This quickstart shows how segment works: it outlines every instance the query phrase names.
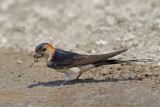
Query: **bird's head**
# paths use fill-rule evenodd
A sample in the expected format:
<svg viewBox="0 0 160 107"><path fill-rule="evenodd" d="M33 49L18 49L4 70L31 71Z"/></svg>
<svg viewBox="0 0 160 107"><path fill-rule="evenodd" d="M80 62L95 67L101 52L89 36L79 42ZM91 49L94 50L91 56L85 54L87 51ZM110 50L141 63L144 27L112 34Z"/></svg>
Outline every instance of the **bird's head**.
<svg viewBox="0 0 160 107"><path fill-rule="evenodd" d="M34 60L36 62L38 62L38 59L43 57L48 59L49 61L51 59L54 54L55 50L53 46L51 44L47 43L43 43L39 44L35 49Z"/></svg>

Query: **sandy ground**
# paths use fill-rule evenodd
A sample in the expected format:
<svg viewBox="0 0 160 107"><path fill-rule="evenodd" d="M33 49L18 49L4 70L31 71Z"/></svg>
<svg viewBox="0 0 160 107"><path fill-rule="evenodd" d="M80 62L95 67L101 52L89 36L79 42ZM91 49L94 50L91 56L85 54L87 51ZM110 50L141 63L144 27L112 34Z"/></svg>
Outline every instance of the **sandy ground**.
<svg viewBox="0 0 160 107"><path fill-rule="evenodd" d="M0 103L1 107L15 106L16 107L35 107L35 106L39 107L43 106L51 107L55 106L62 107L73 107L77 106L92 107L96 107L100 106L104 107L108 106L117 107L115 106L126 107L133 107L137 106L144 107L155 107L160 105L160 76L159 78L160 72L160 67L155 66L151 66L151 64L132 64L126 65L128 64L109 66L105 66L94 69L82 75L81 80L75 82L71 80L63 86L59 85L64 81L64 74L62 74L46 67L45 60L40 63L33 63L33 58L31 53L21 52L1 52L0 55L1 59L0 66L1 70L0 71L0 83L1 81L0 90ZM73 80L77 75L72 75Z"/></svg>
<svg viewBox="0 0 160 107"><path fill-rule="evenodd" d="M51 107L55 106L62 107L77 107L75 106L97 107L101 106L104 107L108 106L113 107L119 106L120 107L160 107L160 25L160 0L0 0L0 107L37 107ZM33 63L33 53L36 46L43 42L47 42L58 48L85 54L98 54L110 52L124 48L129 48L129 50L121 55L117 56L113 58L124 60L131 59L152 59L153 62L149 63L137 63L118 65L100 67L89 71L82 75L81 80L76 82L72 81L77 75L73 75L70 81L65 86L60 86L64 79L64 74L59 73L52 69L47 68L45 60L43 60L38 63Z"/></svg>

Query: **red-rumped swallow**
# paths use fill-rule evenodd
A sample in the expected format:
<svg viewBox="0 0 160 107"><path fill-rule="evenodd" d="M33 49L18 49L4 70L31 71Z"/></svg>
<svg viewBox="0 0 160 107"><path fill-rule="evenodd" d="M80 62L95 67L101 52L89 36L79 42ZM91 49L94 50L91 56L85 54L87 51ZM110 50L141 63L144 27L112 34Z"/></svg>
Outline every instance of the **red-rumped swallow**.
<svg viewBox="0 0 160 107"><path fill-rule="evenodd" d="M69 80L69 75L70 73L74 73L78 74L77 78L74 80L78 80L79 77L85 72L93 68L98 67L104 65L116 64L125 63L132 60L124 61L114 60L108 59L110 58L117 55L122 53L128 50L126 49L125 49L110 53L106 54L96 55L85 55L76 53L63 50L54 48L51 44L47 43L42 43L38 45L35 50L34 59L35 62L38 62L38 58L44 57L48 59L47 64L48 67L56 70L62 73L65 73L65 81Z"/></svg>

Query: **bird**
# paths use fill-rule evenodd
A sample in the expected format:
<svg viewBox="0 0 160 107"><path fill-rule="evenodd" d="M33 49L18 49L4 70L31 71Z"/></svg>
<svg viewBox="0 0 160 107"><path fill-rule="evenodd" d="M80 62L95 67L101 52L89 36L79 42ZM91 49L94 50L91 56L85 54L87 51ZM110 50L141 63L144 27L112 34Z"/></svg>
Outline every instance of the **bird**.
<svg viewBox="0 0 160 107"><path fill-rule="evenodd" d="M124 49L109 53L106 54L92 55L81 54L64 50L56 48L55 48L49 43L42 43L37 46L36 45L34 57L34 62L38 62L38 59L42 57L47 59L47 66L50 68L54 69L59 72L64 73L65 73L65 79L63 83L61 84L64 84L69 80L70 74L75 73L73 74L78 74L78 75L75 80L78 80L81 75L87 71L94 68L105 65L117 64L126 63L131 61L133 60L119 61L121 60L108 59L110 58L127 51L129 49Z"/></svg>

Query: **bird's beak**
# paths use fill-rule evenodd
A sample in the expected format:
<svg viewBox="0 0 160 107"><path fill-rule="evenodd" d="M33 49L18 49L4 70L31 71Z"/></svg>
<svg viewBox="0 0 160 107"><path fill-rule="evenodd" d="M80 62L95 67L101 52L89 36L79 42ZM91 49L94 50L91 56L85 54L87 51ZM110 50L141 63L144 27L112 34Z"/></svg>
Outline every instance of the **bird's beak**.
<svg viewBox="0 0 160 107"><path fill-rule="evenodd" d="M34 62L38 62L38 59L42 57L43 57L44 54L43 53L35 52L34 57Z"/></svg>
<svg viewBox="0 0 160 107"><path fill-rule="evenodd" d="M34 55L34 62L38 62L38 54L36 52Z"/></svg>

